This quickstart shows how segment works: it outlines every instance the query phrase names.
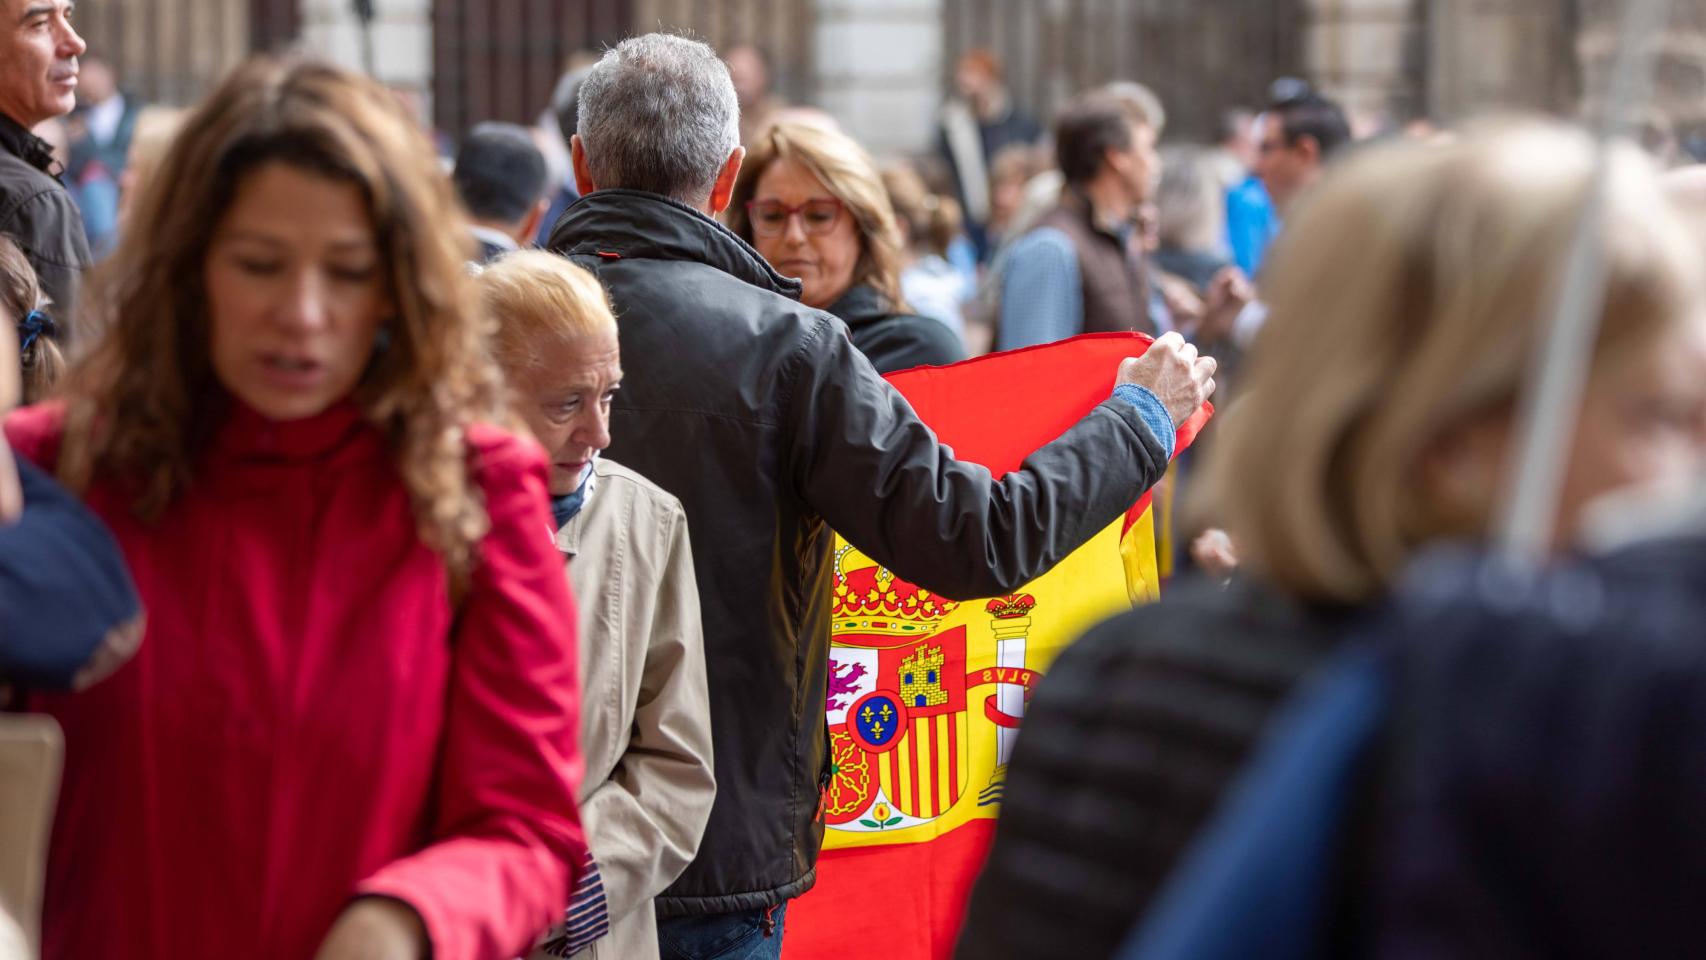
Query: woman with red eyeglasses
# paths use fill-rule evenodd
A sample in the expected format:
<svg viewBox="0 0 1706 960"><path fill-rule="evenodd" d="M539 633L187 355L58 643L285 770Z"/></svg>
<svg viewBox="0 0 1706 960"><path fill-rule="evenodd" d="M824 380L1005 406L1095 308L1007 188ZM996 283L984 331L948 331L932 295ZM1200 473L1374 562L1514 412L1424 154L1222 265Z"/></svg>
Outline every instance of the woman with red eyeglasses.
<svg viewBox="0 0 1706 960"><path fill-rule="evenodd" d="M912 313L900 294L900 274L905 261L904 246L885 187L872 160L856 142L833 130L796 123L778 123L753 144L738 177L727 216L731 229L754 247L780 274L801 279L803 304L832 313L847 324L852 342L882 374L922 365L941 365L965 359L966 352L956 333L939 321Z"/></svg>

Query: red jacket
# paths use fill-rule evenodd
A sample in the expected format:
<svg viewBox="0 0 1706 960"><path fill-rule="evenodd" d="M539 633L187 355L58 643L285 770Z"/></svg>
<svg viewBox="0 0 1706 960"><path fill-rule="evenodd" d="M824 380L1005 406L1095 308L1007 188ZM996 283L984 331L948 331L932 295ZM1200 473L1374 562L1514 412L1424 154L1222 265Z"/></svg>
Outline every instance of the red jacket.
<svg viewBox="0 0 1706 960"><path fill-rule="evenodd" d="M515 957L560 916L584 849L575 801L580 779L574 609L550 534L545 466L536 448L493 428L470 430L470 458L492 522L468 594L453 611L443 561L418 539L413 509L382 437L348 402L310 420L279 425L239 406L222 428L188 489L154 525L135 520L115 484L97 482L85 497L123 546L150 621L139 655L111 678L82 694L37 698L65 727L67 758L48 872L44 933L47 958L309 958L352 895L381 893L408 902L424 917L436 960ZM56 406L20 410L5 421L16 450L50 469L57 457L64 410Z"/></svg>

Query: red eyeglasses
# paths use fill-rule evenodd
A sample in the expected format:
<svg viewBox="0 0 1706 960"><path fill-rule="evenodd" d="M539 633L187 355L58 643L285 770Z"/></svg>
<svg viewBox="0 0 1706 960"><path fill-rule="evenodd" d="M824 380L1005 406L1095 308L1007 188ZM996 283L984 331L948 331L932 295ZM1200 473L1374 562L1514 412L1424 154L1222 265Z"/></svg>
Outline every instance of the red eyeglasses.
<svg viewBox="0 0 1706 960"><path fill-rule="evenodd" d="M796 214L800 215L803 229L808 235L822 235L832 231L844 208L840 200L833 198L813 198L798 206L791 206L774 199L748 201L745 207L755 236L774 237L784 233L791 218Z"/></svg>

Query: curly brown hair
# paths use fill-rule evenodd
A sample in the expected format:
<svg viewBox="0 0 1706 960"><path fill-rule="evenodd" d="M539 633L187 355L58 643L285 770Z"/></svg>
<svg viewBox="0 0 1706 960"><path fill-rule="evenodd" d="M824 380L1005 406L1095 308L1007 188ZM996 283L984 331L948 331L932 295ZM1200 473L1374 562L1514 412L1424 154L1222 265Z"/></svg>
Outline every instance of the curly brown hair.
<svg viewBox="0 0 1706 960"><path fill-rule="evenodd" d="M93 277L83 304L85 329L100 330L100 340L68 376L66 429L58 474L72 489L85 490L93 477L120 478L135 494L135 511L153 520L188 487L198 456L225 415L230 401L213 372L203 266L213 233L244 177L277 162L355 184L364 194L395 313L385 324L390 345L375 355L354 393L367 418L385 434L412 500L421 538L441 554L458 582L468 573L489 520L469 470L464 426L477 421L509 424L499 375L484 346L490 332L464 265L472 244L451 188L425 135L389 90L364 77L309 59L258 57L237 68L188 119L157 171L144 186L121 247Z"/></svg>

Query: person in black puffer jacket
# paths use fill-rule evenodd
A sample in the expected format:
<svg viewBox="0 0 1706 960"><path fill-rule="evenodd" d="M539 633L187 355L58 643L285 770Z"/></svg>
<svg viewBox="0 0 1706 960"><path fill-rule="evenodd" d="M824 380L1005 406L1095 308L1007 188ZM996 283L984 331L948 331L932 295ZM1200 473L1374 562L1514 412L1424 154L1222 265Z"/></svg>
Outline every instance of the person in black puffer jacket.
<svg viewBox="0 0 1706 960"><path fill-rule="evenodd" d="M1267 269L1268 323L1247 371L1246 392L1225 421L1201 476L1204 498L1224 513L1249 577L1224 593L1198 585L1098 627L1046 670L1007 771L1006 802L987 865L973 892L958 954L966 960L1108 957L1140 919L1293 688L1384 596L1409 557L1435 540L1484 539L1501 489L1515 400L1595 171L1596 149L1587 136L1557 126L1527 124L1484 131L1447 146L1390 145L1350 159L1296 212ZM1706 285L1699 249L1640 156L1621 149L1613 154L1607 207L1608 291L1594 363L1570 453L1552 538L1561 548L1574 538L1587 503L1615 487L1687 477L1702 450L1696 425L1706 421L1706 334L1696 309ZM1379 224L1379 229L1347 231L1346 223Z"/></svg>

